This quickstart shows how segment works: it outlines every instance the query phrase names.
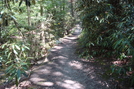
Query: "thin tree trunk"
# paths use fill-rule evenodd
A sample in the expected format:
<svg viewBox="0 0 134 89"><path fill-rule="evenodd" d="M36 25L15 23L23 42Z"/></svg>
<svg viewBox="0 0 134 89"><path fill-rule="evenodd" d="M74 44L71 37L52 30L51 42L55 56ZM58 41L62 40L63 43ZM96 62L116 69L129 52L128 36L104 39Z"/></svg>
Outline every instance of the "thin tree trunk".
<svg viewBox="0 0 134 89"><path fill-rule="evenodd" d="M43 16L43 7L41 3L40 6L40 15Z"/></svg>
<svg viewBox="0 0 134 89"><path fill-rule="evenodd" d="M73 4L73 0L71 0L70 4L71 2L71 14L73 18L74 16L74 9Z"/></svg>
<svg viewBox="0 0 134 89"><path fill-rule="evenodd" d="M63 12L65 9L65 0L63 0Z"/></svg>
<svg viewBox="0 0 134 89"><path fill-rule="evenodd" d="M31 7L27 6L27 10L28 22L28 26L31 26L31 19L30 12L30 8Z"/></svg>

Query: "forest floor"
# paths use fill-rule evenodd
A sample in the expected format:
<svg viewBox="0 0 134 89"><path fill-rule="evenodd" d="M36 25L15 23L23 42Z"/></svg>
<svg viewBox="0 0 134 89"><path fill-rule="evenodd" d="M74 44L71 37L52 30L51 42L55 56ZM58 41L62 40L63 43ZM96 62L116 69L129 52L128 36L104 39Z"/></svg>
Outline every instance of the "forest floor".
<svg viewBox="0 0 134 89"><path fill-rule="evenodd" d="M47 58L48 60L48 62L40 61L42 62L37 65L33 66L32 71L32 73L29 79L24 81L19 84L19 88L18 89L113 89L113 85L111 81L102 78L99 74L103 72L106 66L101 66L99 63L92 60L89 61L78 57L78 54L75 53L76 49L78 45L77 42L80 31L78 28L73 34L66 37L60 39L61 43L55 46L51 49L50 53ZM13 87L7 88L5 89L17 89L15 86L11 86Z"/></svg>

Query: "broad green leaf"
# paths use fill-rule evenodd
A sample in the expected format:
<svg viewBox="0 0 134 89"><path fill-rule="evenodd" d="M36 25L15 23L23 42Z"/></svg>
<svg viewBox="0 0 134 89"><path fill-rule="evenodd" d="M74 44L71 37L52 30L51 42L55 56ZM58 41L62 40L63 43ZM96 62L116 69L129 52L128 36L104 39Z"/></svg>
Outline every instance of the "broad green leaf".
<svg viewBox="0 0 134 89"><path fill-rule="evenodd" d="M19 63L22 65L27 65L27 63Z"/></svg>
<svg viewBox="0 0 134 89"><path fill-rule="evenodd" d="M34 57L27 57L27 59L34 59Z"/></svg>
<svg viewBox="0 0 134 89"><path fill-rule="evenodd" d="M13 66L15 65L13 65L9 66L6 70L6 74L11 74L12 75L15 71Z"/></svg>
<svg viewBox="0 0 134 89"><path fill-rule="evenodd" d="M13 52L9 52L7 58L8 59L9 59L12 53Z"/></svg>
<svg viewBox="0 0 134 89"><path fill-rule="evenodd" d="M14 54L18 55L18 53L14 48L13 50Z"/></svg>
<svg viewBox="0 0 134 89"><path fill-rule="evenodd" d="M17 77L18 83L20 81L21 77L21 70L19 68L17 71Z"/></svg>
<svg viewBox="0 0 134 89"><path fill-rule="evenodd" d="M20 47L17 45L14 46L19 50L20 50Z"/></svg>
<svg viewBox="0 0 134 89"><path fill-rule="evenodd" d="M7 71L11 70L11 69L13 66L13 64L9 66L6 70Z"/></svg>
<svg viewBox="0 0 134 89"><path fill-rule="evenodd" d="M31 49L27 46L23 46L27 49L29 50Z"/></svg>
<svg viewBox="0 0 134 89"><path fill-rule="evenodd" d="M8 46L7 45L6 43L1 46L2 49L6 47L4 46Z"/></svg>
<svg viewBox="0 0 134 89"><path fill-rule="evenodd" d="M14 62L11 60L9 61L7 61L6 64L7 64Z"/></svg>
<svg viewBox="0 0 134 89"><path fill-rule="evenodd" d="M15 47L14 44L12 44L12 48L14 51Z"/></svg>

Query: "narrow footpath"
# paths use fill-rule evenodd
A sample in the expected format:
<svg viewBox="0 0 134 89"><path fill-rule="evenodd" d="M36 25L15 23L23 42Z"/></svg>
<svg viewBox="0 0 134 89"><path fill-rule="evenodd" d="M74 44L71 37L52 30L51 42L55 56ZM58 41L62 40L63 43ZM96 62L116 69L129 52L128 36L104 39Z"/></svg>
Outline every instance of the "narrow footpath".
<svg viewBox="0 0 134 89"><path fill-rule="evenodd" d="M100 68L93 65L92 62L87 63L81 60L84 60L80 58L79 58L77 54L75 54L77 43L78 36L80 33L79 29L78 31L77 29L71 36L65 37L60 39L61 43L51 49L51 51L47 58L50 62L35 66L29 80L32 85L36 85L35 86L34 88L25 88L28 89L112 89L109 84L98 76L95 70L99 70ZM26 84L29 82L25 83Z"/></svg>
<svg viewBox="0 0 134 89"><path fill-rule="evenodd" d="M52 48L50 55L48 56L48 60L50 60L53 62L50 62L41 66L35 68L33 73L30 78L30 80L33 84L41 86L41 89L110 89L109 85L104 81L99 80L97 77L95 72L94 71L94 66L90 66L88 63L88 65L82 62L80 58L77 57L79 56L75 54L75 50L76 48L78 35L80 34L79 30L76 30L71 36L65 37L60 40L62 41L59 45Z"/></svg>

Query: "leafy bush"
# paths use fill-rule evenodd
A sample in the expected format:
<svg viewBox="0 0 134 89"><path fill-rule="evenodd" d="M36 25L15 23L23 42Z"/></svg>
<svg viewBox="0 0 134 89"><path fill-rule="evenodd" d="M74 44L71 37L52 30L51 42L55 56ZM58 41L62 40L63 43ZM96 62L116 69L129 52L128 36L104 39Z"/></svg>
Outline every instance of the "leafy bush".
<svg viewBox="0 0 134 89"><path fill-rule="evenodd" d="M55 33L56 34L54 34L57 38L62 37L67 34L70 34L69 28L70 30L72 26L73 28L74 22L74 17L71 16L68 9L69 7L68 2L65 0L62 1L60 0L53 2L55 1L49 1L51 0L45 2L48 3L48 6L44 7L47 8L48 16L51 16L52 20L51 22L52 26L51 24L51 29L53 29ZM64 3L61 3L62 2ZM65 5L66 4L68 5Z"/></svg>
<svg viewBox="0 0 134 89"><path fill-rule="evenodd" d="M1 0L0 3L0 54L0 65L1 69L5 74L6 79L4 80L8 80L5 82L10 82L15 81L17 86L22 76L26 76L27 74L26 72L33 62L35 63L42 57L43 57L47 56L48 52L48 50L52 47L54 43L59 37L64 37L65 33L69 34L71 32L67 30L72 28L74 21L73 16L72 18L70 14L66 14L69 12L68 7L67 0L61 0L57 1L51 0Z"/></svg>
<svg viewBox="0 0 134 89"><path fill-rule="evenodd" d="M25 71L27 70L28 66L29 64L30 66L30 62L28 60L27 50L29 50L29 49L25 44L21 43L17 44L19 43L15 44L17 43L14 43L7 42L1 45L1 49L0 50L2 50L0 53L1 57L0 55L1 62L6 69L6 79L8 79L8 81L12 81L15 77L15 81L18 86L19 81L20 81L22 73L24 75L26 75Z"/></svg>
<svg viewBox="0 0 134 89"><path fill-rule="evenodd" d="M127 66L130 67L133 71L134 49L134 44L133 46L134 38L134 34L133 36L134 30L134 14L134 9L133 0L121 0L123 1L118 0L114 1L115 0L104 0L106 1L98 0L81 0L77 1L77 9L75 9L81 13L82 26L83 30L81 35L80 38L79 43L82 50L83 48L83 52L80 51L81 56L86 56L90 57L94 56L98 56L113 57L121 60L125 60L127 58L131 63L132 64ZM131 71L127 68L126 72L123 72L125 75L127 71ZM116 70L120 71L120 68Z"/></svg>

